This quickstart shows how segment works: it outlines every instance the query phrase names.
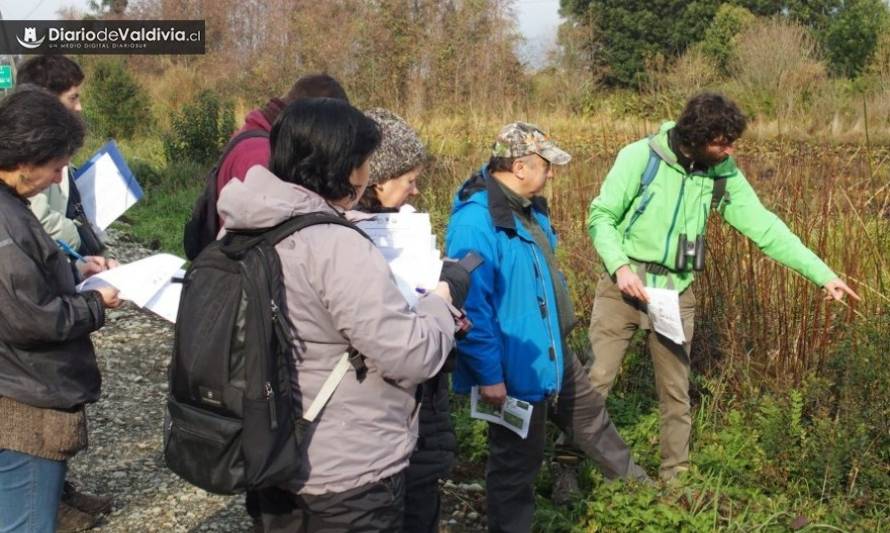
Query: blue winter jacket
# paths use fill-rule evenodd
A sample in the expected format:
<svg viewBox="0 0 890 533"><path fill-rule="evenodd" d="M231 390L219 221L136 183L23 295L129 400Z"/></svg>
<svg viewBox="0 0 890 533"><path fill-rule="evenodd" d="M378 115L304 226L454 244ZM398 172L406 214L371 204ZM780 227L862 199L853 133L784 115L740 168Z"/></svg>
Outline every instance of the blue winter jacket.
<svg viewBox="0 0 890 533"><path fill-rule="evenodd" d="M453 377L454 391L467 394L472 386L505 383L508 395L527 401L536 402L559 392L563 370L563 349L555 294L545 256L519 218L513 213L501 188L485 167L462 185L455 198L446 237L447 256L459 258L472 250L485 260L472 274L471 288L465 303L466 312L473 325L468 335L457 343L458 354ZM545 200L537 198L533 200L533 214L555 249L556 237L549 220Z"/></svg>

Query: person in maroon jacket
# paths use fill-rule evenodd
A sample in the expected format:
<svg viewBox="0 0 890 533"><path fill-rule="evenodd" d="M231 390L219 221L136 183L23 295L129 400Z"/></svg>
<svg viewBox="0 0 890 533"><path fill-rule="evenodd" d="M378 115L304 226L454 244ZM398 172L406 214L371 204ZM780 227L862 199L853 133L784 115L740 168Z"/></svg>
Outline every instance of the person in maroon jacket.
<svg viewBox="0 0 890 533"><path fill-rule="evenodd" d="M349 102L346 92L337 80L326 74L315 74L300 77L287 94L280 98L272 98L262 107L249 112L246 117L244 125L231 137L234 138L247 131L254 130L264 131L268 134L271 130L271 125L286 106L294 101L306 98L327 97ZM237 143L230 153L221 162L217 176L217 197L224 186L233 178L243 181L248 169L256 165L267 167L271 151L269 137L261 136L246 138Z"/></svg>
<svg viewBox="0 0 890 533"><path fill-rule="evenodd" d="M285 107L292 102L307 98L328 97L349 103L346 92L337 80L326 74L313 74L299 78L287 94L280 98L271 98L263 107L252 110L246 115L244 125L232 135L232 139L249 131L259 130L266 135L246 137L239 141L223 159L220 163L216 183L217 199L223 187L233 179L243 181L249 169L255 165L268 166L271 150L269 134L276 119ZM257 492L247 492L245 501L248 514L253 519L255 531L263 531L261 523ZM220 216L220 226L224 222Z"/></svg>

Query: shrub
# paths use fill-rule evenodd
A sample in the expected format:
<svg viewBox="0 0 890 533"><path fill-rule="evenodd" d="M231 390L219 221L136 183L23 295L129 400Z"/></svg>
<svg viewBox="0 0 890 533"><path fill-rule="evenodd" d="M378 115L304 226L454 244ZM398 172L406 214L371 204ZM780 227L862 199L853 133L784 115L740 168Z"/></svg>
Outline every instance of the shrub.
<svg viewBox="0 0 890 533"><path fill-rule="evenodd" d="M84 92L84 113L94 133L100 136L121 139L126 139L150 130L152 126L152 118L149 100L145 92L129 72L122 60L99 60L87 76L86 84L87 88Z"/></svg>
<svg viewBox="0 0 890 533"><path fill-rule="evenodd" d="M799 107L800 101L806 98L826 76L825 66L818 60L816 43L804 27L775 20L763 20L754 24L746 31L738 35L734 61L730 67L734 77L746 99L753 99L748 104L753 108L772 116L785 114Z"/></svg>
<svg viewBox="0 0 890 533"><path fill-rule="evenodd" d="M735 54L735 40L738 34L746 30L755 22L756 18L751 12L743 7L723 3L717 11L713 22L706 30L703 38L698 47L703 54L712 60L720 71L724 74L728 73L730 64Z"/></svg>
<svg viewBox="0 0 890 533"><path fill-rule="evenodd" d="M232 104L228 102L223 103L213 92L206 90L198 94L194 100L186 105L171 117L171 130L164 136L164 151L168 162L188 160L204 165L208 165L217 159L222 148L228 140L234 129L234 113Z"/></svg>

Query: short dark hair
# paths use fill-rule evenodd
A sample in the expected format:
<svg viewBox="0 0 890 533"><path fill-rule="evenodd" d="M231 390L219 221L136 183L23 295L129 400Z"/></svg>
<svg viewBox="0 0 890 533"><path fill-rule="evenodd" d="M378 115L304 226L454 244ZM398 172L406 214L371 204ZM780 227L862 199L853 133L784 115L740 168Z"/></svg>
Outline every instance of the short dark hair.
<svg viewBox="0 0 890 533"><path fill-rule="evenodd" d="M374 184L370 184L365 190L357 205L358 210L370 213L379 213L388 210L382 204L378 196L377 190Z"/></svg>
<svg viewBox="0 0 890 533"><path fill-rule="evenodd" d="M300 185L317 193L327 200L336 200L346 197L355 198L357 192L349 180L353 170L363 165L380 143L381 135L378 125L363 113L345 102L329 98L311 98L296 101L287 106L273 124L270 136L271 150L269 169L282 180Z"/></svg>
<svg viewBox="0 0 890 533"><path fill-rule="evenodd" d="M494 172L498 171L505 172L512 172L512 168L513 164L517 158L492 156L489 161L488 166L489 172Z"/></svg>
<svg viewBox="0 0 890 533"><path fill-rule="evenodd" d="M676 124L675 130L682 145L692 148L701 147L713 141L721 138L728 142L733 142L742 136L747 124L746 118L737 105L722 94L711 92L702 92L692 97L687 103Z"/></svg>
<svg viewBox="0 0 890 533"><path fill-rule="evenodd" d="M44 55L31 58L21 64L17 70L17 83L21 84L28 83L42 87L56 94L57 96L82 83L84 79L84 74L79 65L67 57L60 55Z"/></svg>
<svg viewBox="0 0 890 533"><path fill-rule="evenodd" d="M66 108L55 96L44 90L19 90L0 101L0 170L11 171L22 165L41 165L62 157L70 157L82 146L84 137L84 127L80 118Z"/></svg>
<svg viewBox="0 0 890 533"><path fill-rule="evenodd" d="M339 82L328 74L323 73L304 76L298 79L282 101L289 104L294 101L305 98L318 98L323 97L336 99L349 103L349 100L345 90Z"/></svg>

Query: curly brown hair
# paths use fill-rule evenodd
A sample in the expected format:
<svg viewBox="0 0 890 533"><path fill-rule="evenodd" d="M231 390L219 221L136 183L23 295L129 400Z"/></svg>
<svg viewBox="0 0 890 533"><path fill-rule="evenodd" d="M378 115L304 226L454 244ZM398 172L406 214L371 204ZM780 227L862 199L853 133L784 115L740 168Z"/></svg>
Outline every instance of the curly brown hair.
<svg viewBox="0 0 890 533"><path fill-rule="evenodd" d="M692 97L687 103L676 124L675 130L678 136L678 140L685 146L692 148L698 148L718 139L728 143L736 141L743 133L747 124L747 119L737 105L722 94L711 92L702 92Z"/></svg>

